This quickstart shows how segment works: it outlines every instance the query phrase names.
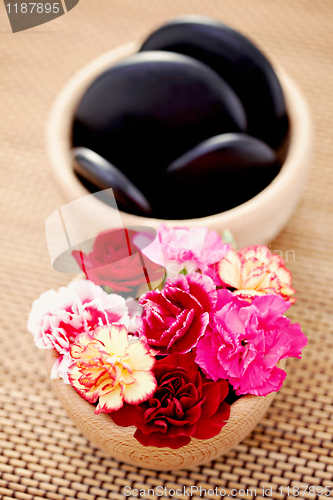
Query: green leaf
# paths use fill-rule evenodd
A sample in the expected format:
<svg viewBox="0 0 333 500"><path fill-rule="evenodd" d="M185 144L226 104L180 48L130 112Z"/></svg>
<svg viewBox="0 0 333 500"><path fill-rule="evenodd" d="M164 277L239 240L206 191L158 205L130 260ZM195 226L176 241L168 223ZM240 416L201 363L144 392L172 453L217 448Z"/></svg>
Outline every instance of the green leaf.
<svg viewBox="0 0 333 500"><path fill-rule="evenodd" d="M229 244L234 248L232 249L237 250L237 245L232 233L231 232L229 229L227 229L223 231L222 238L223 243L228 244Z"/></svg>

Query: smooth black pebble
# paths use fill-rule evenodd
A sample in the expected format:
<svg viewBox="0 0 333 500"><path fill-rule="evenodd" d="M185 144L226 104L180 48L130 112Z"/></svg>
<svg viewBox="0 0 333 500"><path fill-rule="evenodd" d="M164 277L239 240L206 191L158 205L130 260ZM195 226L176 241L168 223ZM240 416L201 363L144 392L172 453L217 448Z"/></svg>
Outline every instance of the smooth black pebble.
<svg viewBox="0 0 333 500"><path fill-rule="evenodd" d="M260 138L276 149L280 145L287 132L288 122L284 97L279 81L270 63L261 51L247 38L238 32L214 19L202 16L188 15L176 19L166 24L151 34L141 47L140 51L161 50L184 54L196 58L209 66L226 80L240 98L245 109L248 121L248 128L247 133Z"/></svg>
<svg viewBox="0 0 333 500"><path fill-rule="evenodd" d="M109 162L93 151L86 148L80 147L73 149L74 167L75 172L82 178L86 180L88 184L89 189L91 184L100 190L105 190L112 188L114 196L120 209L132 213L139 215L152 215L152 208L148 201L145 197L122 172Z"/></svg>
<svg viewBox="0 0 333 500"><path fill-rule="evenodd" d="M160 175L170 163L200 142L214 135L230 131L239 132L246 130L246 119L244 109L238 98L225 81L211 69L199 61L184 55L165 52L144 52L126 58L106 71L93 82L84 95L76 110L73 127L73 147L86 147L96 152L123 172L149 199L154 198L160 204Z"/></svg>
<svg viewBox="0 0 333 500"><path fill-rule="evenodd" d="M235 207L249 200L263 190L276 176L280 170L281 165L274 150L260 140L244 134L222 134L205 141L182 156L168 167L166 171L164 198L166 202L166 211L158 216L170 219L190 219L217 214Z"/></svg>

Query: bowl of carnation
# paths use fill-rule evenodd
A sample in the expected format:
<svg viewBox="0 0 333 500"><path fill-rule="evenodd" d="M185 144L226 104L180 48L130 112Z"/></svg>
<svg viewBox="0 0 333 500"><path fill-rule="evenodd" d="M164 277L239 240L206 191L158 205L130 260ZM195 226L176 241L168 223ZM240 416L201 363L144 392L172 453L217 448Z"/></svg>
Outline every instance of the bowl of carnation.
<svg viewBox="0 0 333 500"><path fill-rule="evenodd" d="M138 295L140 303L126 300L117 293L107 293L102 287L106 284L118 288L111 268L109 278L104 273L91 275L92 281L83 275L58 291L50 290L34 302L29 318L28 329L34 336L36 346L46 349L46 360L56 394L75 424L84 435L110 456L135 466L160 470L171 470L203 464L226 453L245 438L261 420L286 377L285 364L288 357L299 357L307 341L298 324L293 324L284 314L295 301L290 272L286 268L282 259L264 246L249 247L236 251L229 244L225 244L217 233L206 228L168 228L164 224L157 229L167 274L170 263L178 265L177 275L168 278L161 286ZM111 255L114 242L103 233L96 239L98 254L104 241L104 255ZM152 246L143 250L153 263L159 259ZM237 397L228 405L225 400L231 387ZM133 275L127 272L127 281L121 280L121 289L133 282ZM142 234L132 231L131 243L140 241ZM92 259L90 254L81 258Z"/></svg>

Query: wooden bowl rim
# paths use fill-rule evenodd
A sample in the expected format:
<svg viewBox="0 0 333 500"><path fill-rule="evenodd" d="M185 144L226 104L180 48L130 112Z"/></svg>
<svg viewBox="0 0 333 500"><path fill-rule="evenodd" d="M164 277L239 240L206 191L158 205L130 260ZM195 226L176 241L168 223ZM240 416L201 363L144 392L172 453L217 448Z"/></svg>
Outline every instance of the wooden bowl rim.
<svg viewBox="0 0 333 500"><path fill-rule="evenodd" d="M308 106L296 84L281 68L277 66L276 71L284 92L290 124L290 138L286 158L278 175L264 190L246 202L230 210L202 218L183 220L168 220L143 217L125 213L120 211L120 215L125 225L130 221L130 225L151 225L155 227L161 223L171 226L182 224L191 227L201 225L210 227L216 225L227 227L236 219L245 217L249 219L251 215L261 210L271 203L274 198L278 199L281 193L297 174L301 174L312 153L312 122ZM93 60L76 73L63 89L56 100L51 113L47 134L49 155L51 159L53 173L62 189L66 194L69 201L91 194L78 180L73 172L70 148L70 140L72 120L75 109L84 92L98 75L118 61L138 50L140 44L132 42L109 51ZM94 202L98 205L104 204L96 198Z"/></svg>

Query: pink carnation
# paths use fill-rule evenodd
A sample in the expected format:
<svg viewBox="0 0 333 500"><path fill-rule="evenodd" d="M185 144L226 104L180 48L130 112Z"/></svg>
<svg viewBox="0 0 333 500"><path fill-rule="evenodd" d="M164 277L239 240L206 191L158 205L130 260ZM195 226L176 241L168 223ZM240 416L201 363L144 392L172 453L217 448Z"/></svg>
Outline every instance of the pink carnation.
<svg viewBox="0 0 333 500"><path fill-rule="evenodd" d="M139 301L144 308L142 318L142 325L139 331L139 335L144 336L147 343L162 354L187 353L196 346L199 340L204 334L209 321L209 313L214 310L217 298L216 287L210 278L199 273L193 273L185 276L180 275L173 279L167 281L162 291L151 291L142 296Z"/></svg>
<svg viewBox="0 0 333 500"><path fill-rule="evenodd" d="M138 233L133 239L133 243L140 248L144 248L141 252L152 261L165 267L169 276L178 274L185 266L188 273L198 270L205 271L208 267L219 262L229 251L230 245L224 244L216 231L209 231L207 227L195 228L180 227L172 228L168 228L164 223L157 228L158 238L152 241L153 237L150 233ZM152 242L149 246L149 238Z"/></svg>
<svg viewBox="0 0 333 500"><path fill-rule="evenodd" d="M52 378L62 378L68 383L67 370L72 361L69 355L70 347L78 334L91 331L98 326L110 324L114 322L124 323L127 327L129 321L128 310L125 303L125 299L115 294L108 294L100 287L87 280L82 280L71 283L67 288L61 287L59 291L51 290L44 293L34 302L29 316L28 329L33 335L36 344L39 348L56 349L60 355L55 364L51 373Z"/></svg>
<svg viewBox="0 0 333 500"><path fill-rule="evenodd" d="M231 292L227 290L218 290L218 299L215 312L211 317L210 326L205 335L198 343L196 361L207 376L215 381L219 379L227 379L234 388L237 395L250 394L263 396L280 389L286 376L285 372L276 366L277 362L281 359L292 357L300 358L303 347L307 344L307 340L297 323L293 324L282 314L290 307L290 303L275 295L268 295L257 297L250 303L237 297Z"/></svg>

